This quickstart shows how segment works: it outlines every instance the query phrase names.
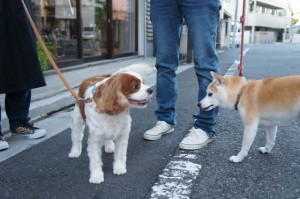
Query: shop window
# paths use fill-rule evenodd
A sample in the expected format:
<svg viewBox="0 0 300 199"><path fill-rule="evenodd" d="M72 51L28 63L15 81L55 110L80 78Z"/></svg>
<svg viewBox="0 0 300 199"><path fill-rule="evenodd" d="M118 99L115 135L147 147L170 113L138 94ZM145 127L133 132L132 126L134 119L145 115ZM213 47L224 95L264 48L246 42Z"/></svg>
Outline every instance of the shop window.
<svg viewBox="0 0 300 199"><path fill-rule="evenodd" d="M107 7L106 0L82 0L81 4L82 20L82 48L84 57L95 56L100 56L107 55L107 30L106 9Z"/></svg>
<svg viewBox="0 0 300 199"><path fill-rule="evenodd" d="M135 36L136 38L135 29L136 24L135 15L135 0L113 0L112 2L112 6L113 28L112 32L113 50L113 54L115 55L135 52Z"/></svg>
<svg viewBox="0 0 300 199"><path fill-rule="evenodd" d="M34 12L35 22L42 37L52 54L54 59L57 61L61 61L66 60L77 58L77 30L76 7L76 0L32 0L34 7Z"/></svg>

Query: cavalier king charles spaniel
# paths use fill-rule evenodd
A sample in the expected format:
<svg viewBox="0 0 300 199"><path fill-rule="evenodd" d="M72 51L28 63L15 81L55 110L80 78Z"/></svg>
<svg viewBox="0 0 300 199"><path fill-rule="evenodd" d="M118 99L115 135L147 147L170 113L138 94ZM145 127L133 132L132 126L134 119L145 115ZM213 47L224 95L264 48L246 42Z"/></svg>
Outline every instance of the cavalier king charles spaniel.
<svg viewBox="0 0 300 199"><path fill-rule="evenodd" d="M143 80L142 75L147 75L154 72L154 67L143 64L136 64L119 70L113 74L96 76L87 79L82 82L79 89L79 96L85 101L77 101L74 109L73 116L71 139L72 139L72 147L68 157L72 158L76 158L80 156L82 149L82 141L85 124L88 126L89 133L87 150L89 159L90 175L89 183L99 184L104 181L104 175L102 169L102 145L106 153L114 153L113 174L120 175L126 173L127 148L132 119L129 112L130 108L144 108L151 98L153 91L149 86L145 85Z"/></svg>

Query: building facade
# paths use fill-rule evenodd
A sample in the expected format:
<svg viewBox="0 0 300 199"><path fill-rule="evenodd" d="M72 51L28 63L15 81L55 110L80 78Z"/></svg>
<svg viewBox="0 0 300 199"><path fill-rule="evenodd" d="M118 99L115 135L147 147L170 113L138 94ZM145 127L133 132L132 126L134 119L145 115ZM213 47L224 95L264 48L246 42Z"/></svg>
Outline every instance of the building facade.
<svg viewBox="0 0 300 199"><path fill-rule="evenodd" d="M40 33L57 64L60 67L76 65L95 61L108 60L124 57L139 55L149 57L153 56L154 52L152 27L150 19L150 0L51 0L32 0L34 12L34 21ZM271 43L279 40L281 32L291 23L291 16L287 8L288 6L284 0L246 0L246 14L244 43ZM221 18L217 36L217 48L222 49L231 48L233 44L237 47L240 41L240 32L241 28L239 20L242 13L243 1L239 0L222 0L222 9L220 13ZM187 49L188 31L185 26L182 37L181 54L186 54Z"/></svg>
<svg viewBox="0 0 300 199"><path fill-rule="evenodd" d="M284 0L245 0L245 22L244 43L271 43L278 42L282 41L282 36L287 26L291 25L291 17L292 19L291 11L289 8L288 2ZM236 34L237 40L240 40L240 29L240 16L242 15L243 7L243 1L239 0L223 0L223 13L228 13L231 22L230 35L232 37L234 30Z"/></svg>
<svg viewBox="0 0 300 199"><path fill-rule="evenodd" d="M139 0L32 0L32 4L34 9L34 21L42 37L56 62L60 67L74 65L94 61L118 58L128 56L137 55L143 51L139 49L139 22L139 6L145 6L140 4Z"/></svg>

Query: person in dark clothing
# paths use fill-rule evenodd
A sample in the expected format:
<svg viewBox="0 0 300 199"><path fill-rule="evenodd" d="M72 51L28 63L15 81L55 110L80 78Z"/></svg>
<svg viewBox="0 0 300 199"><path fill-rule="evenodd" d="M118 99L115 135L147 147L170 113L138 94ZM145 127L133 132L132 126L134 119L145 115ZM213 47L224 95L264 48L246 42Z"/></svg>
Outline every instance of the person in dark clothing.
<svg viewBox="0 0 300 199"><path fill-rule="evenodd" d="M25 13L21 0L0 0L0 94L5 94L5 109L9 122L11 131L13 136L17 136L32 139L40 138L46 135L46 130L37 128L30 124L29 111L31 96L31 89L45 86L46 84L38 59L36 39ZM0 125L0 150L7 149L9 146L7 142L3 139L3 135L1 129L1 122ZM32 11L31 0L24 0L31 14L32 16Z"/></svg>

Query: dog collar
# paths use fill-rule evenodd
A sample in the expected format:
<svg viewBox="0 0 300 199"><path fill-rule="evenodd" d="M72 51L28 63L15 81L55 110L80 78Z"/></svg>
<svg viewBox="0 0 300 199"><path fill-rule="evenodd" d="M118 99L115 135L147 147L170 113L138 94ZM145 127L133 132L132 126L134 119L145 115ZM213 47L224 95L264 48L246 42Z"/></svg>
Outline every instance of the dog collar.
<svg viewBox="0 0 300 199"><path fill-rule="evenodd" d="M235 102L234 109L237 110L238 110L238 105L241 97L246 86L244 84L240 89L238 94L237 97L236 104Z"/></svg>
<svg viewBox="0 0 300 199"><path fill-rule="evenodd" d="M104 79L103 80L96 83L91 87L91 91L92 97L89 97L84 100L84 102L88 104L89 105L93 105L94 93L96 92L97 88L98 87L103 84L109 79L111 78L109 77Z"/></svg>

